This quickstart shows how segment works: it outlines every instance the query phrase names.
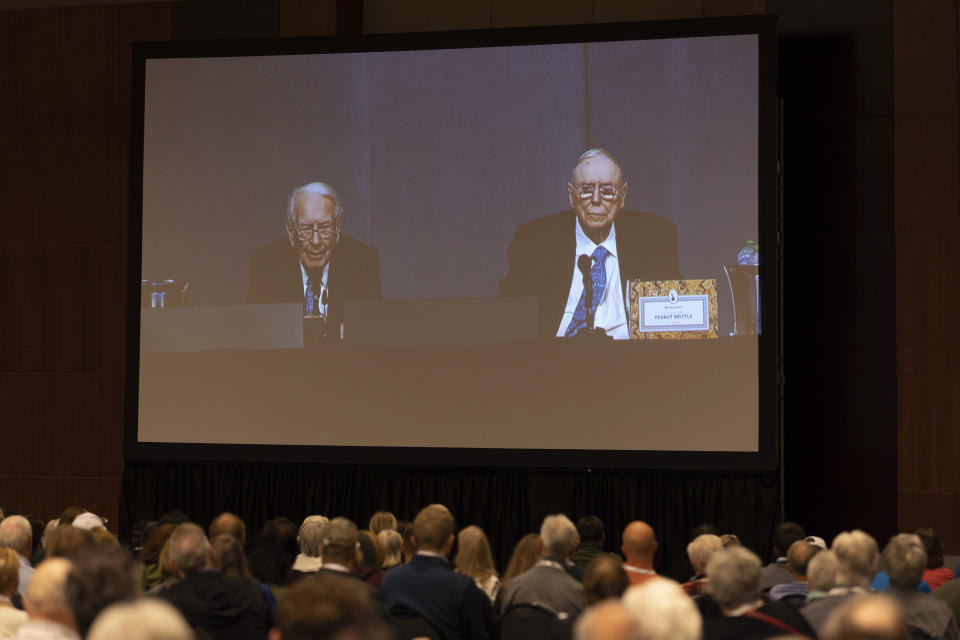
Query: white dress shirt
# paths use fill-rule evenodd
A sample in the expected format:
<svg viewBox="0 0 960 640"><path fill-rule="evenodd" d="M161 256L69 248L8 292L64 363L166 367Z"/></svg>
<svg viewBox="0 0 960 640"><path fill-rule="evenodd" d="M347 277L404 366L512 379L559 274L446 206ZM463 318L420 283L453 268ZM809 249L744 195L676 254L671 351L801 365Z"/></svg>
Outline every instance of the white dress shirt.
<svg viewBox="0 0 960 640"><path fill-rule="evenodd" d="M575 222L576 251L572 258L573 267L571 285L564 313L557 332L557 337L563 337L572 319L580 298L584 291L582 275L577 265L577 260L580 255L591 255L598 246L603 246L609 253L605 261L606 281L605 288L595 314L594 326L605 330L607 334L616 339L629 339L624 300L624 291L621 283L616 238L615 222L613 223L606 239L598 245L583 233L578 218Z"/></svg>
<svg viewBox="0 0 960 640"><path fill-rule="evenodd" d="M330 265L328 261L324 268L321 283L314 283L314 296L317 302L317 307L320 313L323 317L327 317L327 305L322 302L324 300L323 293L327 291L328 274ZM306 299L307 286L308 276L302 263L300 263L302 279L303 298Z"/></svg>

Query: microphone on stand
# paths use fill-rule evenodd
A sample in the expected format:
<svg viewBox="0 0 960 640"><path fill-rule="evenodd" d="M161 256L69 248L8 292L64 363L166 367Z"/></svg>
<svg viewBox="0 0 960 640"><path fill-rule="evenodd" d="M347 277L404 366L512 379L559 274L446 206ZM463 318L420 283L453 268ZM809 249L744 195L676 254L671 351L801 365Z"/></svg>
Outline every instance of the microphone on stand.
<svg viewBox="0 0 960 640"><path fill-rule="evenodd" d="M593 331L594 327L593 298L593 284L590 269L591 271L592 259L588 254L578 256L577 265L582 275L585 299L586 323L585 332L589 333Z"/></svg>

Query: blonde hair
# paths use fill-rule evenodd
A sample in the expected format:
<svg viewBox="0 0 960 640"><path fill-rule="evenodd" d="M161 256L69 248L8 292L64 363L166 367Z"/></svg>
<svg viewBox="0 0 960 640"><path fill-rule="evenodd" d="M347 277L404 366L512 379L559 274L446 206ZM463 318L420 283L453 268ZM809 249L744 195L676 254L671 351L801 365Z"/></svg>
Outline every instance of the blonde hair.
<svg viewBox="0 0 960 640"><path fill-rule="evenodd" d="M19 555L10 547L4 546L0 546L0 595L8 595L17 590L19 583Z"/></svg>
<svg viewBox="0 0 960 640"><path fill-rule="evenodd" d="M491 575L496 576L497 574L488 540L482 529L474 525L470 525L459 532L458 537L458 550L455 561L455 570L459 573L469 576L479 583L488 579Z"/></svg>
<svg viewBox="0 0 960 640"><path fill-rule="evenodd" d="M384 559L381 565L381 569L388 569L401 564L401 555L403 547L403 538L396 530L384 530L377 534L378 539L384 552Z"/></svg>
<svg viewBox="0 0 960 640"><path fill-rule="evenodd" d="M540 536L536 533L531 533L524 536L517 544L512 555L502 579L501 591L506 586L509 581L528 570L536 563L539 558L539 542Z"/></svg>
<svg viewBox="0 0 960 640"><path fill-rule="evenodd" d="M396 530L398 525L397 519L392 513L384 511L378 511L371 516L369 523L369 530L373 532L376 535L385 530Z"/></svg>

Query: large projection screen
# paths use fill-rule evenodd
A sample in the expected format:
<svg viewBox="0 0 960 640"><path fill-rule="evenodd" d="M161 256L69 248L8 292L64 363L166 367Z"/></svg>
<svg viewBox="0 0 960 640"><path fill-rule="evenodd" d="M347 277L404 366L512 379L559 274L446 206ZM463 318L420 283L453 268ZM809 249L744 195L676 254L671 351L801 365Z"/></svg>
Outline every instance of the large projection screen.
<svg viewBox="0 0 960 640"><path fill-rule="evenodd" d="M776 430L776 203L773 20L760 18L361 38L137 45L135 50L127 407L127 457L182 457L448 464L527 464L591 466L770 467ZM718 332L709 339L631 338L629 281L669 281L712 281ZM759 324L751 330L724 268L754 260L741 251L749 242L759 244ZM602 296L597 317L613 338L562 337L585 282ZM584 180L591 194L582 206L614 208L613 224L589 239L572 208ZM612 257L602 283L577 274L577 252L602 237ZM307 221L303 202L309 195L326 214ZM616 184L606 202L601 184L611 176ZM294 188L321 184L290 200ZM588 165L605 176L585 178Z"/></svg>

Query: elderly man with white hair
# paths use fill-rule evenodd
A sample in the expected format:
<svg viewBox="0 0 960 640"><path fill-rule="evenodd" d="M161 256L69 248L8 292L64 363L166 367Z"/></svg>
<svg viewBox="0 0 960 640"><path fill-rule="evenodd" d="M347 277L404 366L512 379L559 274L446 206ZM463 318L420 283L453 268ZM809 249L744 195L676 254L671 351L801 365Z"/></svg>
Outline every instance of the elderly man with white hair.
<svg viewBox="0 0 960 640"><path fill-rule="evenodd" d="M539 542L540 558L532 568L511 580L504 589L502 599L502 610L504 614L511 606L519 604L535 604L546 608L556 613L564 613L571 616L578 614L583 608L583 586L565 570L565 562L576 548L579 541L577 530L574 524L563 514L548 515L542 523Z"/></svg>
<svg viewBox="0 0 960 640"><path fill-rule="evenodd" d="M837 559L835 585L828 591L828 595L809 602L801 608L801 612L814 630L820 633L830 615L835 609L852 596L867 593L871 581L877 569L878 553L877 543L873 537L860 530L839 533L832 543L831 550Z"/></svg>
<svg viewBox="0 0 960 640"><path fill-rule="evenodd" d="M709 582L708 590L722 611L722 615L704 618L704 640L757 640L784 635L794 635L814 637L814 633L795 607L782 601L765 604L761 598L762 586L762 565L758 556L743 546L734 546L715 553L708 562L706 571Z"/></svg>
<svg viewBox="0 0 960 640"><path fill-rule="evenodd" d="M917 588L922 580L928 557L922 540L918 535L910 533L902 533L892 537L884 549L881 558L881 563L890 578L890 588L885 592L901 605L907 626L914 632L919 631L924 637L954 640L958 639L958 626L951 609L946 603L927 594L919 592Z"/></svg>
<svg viewBox="0 0 960 640"><path fill-rule="evenodd" d="M712 555L723 548L722 540L719 536L712 534L701 534L688 544L687 549L688 558L694 571L694 575L689 582L683 584L684 591L692 596L697 596L704 592L707 582L705 571L708 562Z"/></svg>
<svg viewBox="0 0 960 640"><path fill-rule="evenodd" d="M152 598L146 598L134 602L114 604L104 610L94 623L87 636L87 640L194 640L195 636L191 628L177 610L166 602Z"/></svg>
<svg viewBox="0 0 960 640"><path fill-rule="evenodd" d="M0 544L11 548L18 553L20 566L18 574L19 578L18 592L21 597L25 595L30 581L34 573L34 569L28 561L32 551L32 528L29 521L25 517L18 515L12 515L3 519L0 523Z"/></svg>
<svg viewBox="0 0 960 640"><path fill-rule="evenodd" d="M18 628L16 638L23 640L79 640L80 636L77 632L75 617L66 597L65 585L72 566L71 562L62 558L53 558L45 561L39 565L23 600L29 619Z"/></svg>
<svg viewBox="0 0 960 640"><path fill-rule="evenodd" d="M654 578L629 588L624 594L622 600L625 607L636 617L639 627L639 640L700 640L702 636L703 622L699 611L693 601L676 582L663 578Z"/></svg>
<svg viewBox="0 0 960 640"><path fill-rule="evenodd" d="M321 515L312 515L305 518L298 531L298 541L300 552L296 557L293 567L295 573L313 573L319 570L323 563L322 555L323 529L330 519Z"/></svg>

